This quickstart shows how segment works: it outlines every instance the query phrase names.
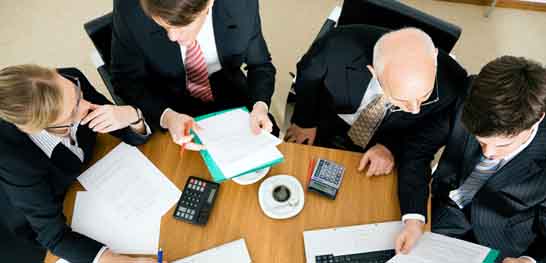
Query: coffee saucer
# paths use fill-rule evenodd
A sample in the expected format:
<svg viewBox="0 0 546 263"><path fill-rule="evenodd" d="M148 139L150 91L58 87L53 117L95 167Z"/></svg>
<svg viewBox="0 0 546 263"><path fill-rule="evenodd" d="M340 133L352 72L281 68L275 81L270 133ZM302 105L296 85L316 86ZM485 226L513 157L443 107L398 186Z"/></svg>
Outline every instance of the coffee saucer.
<svg viewBox="0 0 546 263"><path fill-rule="evenodd" d="M262 182L259 188L259 203L262 210L268 217L275 219L284 219L293 217L300 213L304 206L304 192L301 184L295 177L287 175L277 175L268 178ZM274 189L280 186L285 186L290 192L288 199L286 201L282 202L277 201L273 196Z"/></svg>
<svg viewBox="0 0 546 263"><path fill-rule="evenodd" d="M267 167L250 173L233 178L231 180L240 185L247 185L252 184L260 180L267 175L268 172L270 171L271 167Z"/></svg>

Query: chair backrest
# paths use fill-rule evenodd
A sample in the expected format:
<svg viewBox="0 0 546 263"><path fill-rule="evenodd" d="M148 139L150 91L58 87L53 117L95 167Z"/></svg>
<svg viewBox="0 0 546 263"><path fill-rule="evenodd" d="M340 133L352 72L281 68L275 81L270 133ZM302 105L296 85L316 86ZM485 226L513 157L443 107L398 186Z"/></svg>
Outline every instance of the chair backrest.
<svg viewBox="0 0 546 263"><path fill-rule="evenodd" d="M461 28L455 25L432 16L404 4L395 0L345 0L339 20L337 25L360 24L367 24L395 30L406 27L415 27L419 28L428 34L432 39L436 46L448 53L450 53L460 36L461 32Z"/></svg>
<svg viewBox="0 0 546 263"><path fill-rule="evenodd" d="M113 20L112 12L92 20L84 24L84 28L94 45L101 58L104 63L104 65L98 67L97 69L106 87L115 103L119 105L124 105L125 103L122 98L115 94L115 90L111 81L110 63Z"/></svg>
<svg viewBox="0 0 546 263"><path fill-rule="evenodd" d="M110 65L111 46L112 34L112 26L113 22L112 13L110 13L92 20L84 24L84 28L86 32L92 41L96 49L99 53L106 66L109 67Z"/></svg>

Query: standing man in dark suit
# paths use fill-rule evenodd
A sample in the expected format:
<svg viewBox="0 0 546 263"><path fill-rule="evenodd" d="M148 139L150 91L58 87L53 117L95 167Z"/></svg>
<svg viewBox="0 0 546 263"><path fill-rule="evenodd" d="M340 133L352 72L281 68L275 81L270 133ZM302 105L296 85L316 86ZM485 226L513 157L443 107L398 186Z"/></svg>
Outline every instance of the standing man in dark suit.
<svg viewBox="0 0 546 263"><path fill-rule="evenodd" d="M3 203L0 218L17 237L28 242L29 246L40 246L46 248L56 255L74 263L143 262L157 262L152 259L144 258L132 258L115 254L102 244L78 233L72 231L66 224L66 220L63 214L63 201L68 187L76 180L87 161L91 159L97 133L109 133L120 138L125 142L134 145L145 143L151 133L139 109L129 106L114 106L103 96L98 93L79 70L72 68L55 70L33 65L20 65L6 68L0 71L0 150L0 196L6 196L7 203ZM16 258L6 261L19 262Z"/></svg>
<svg viewBox="0 0 546 263"><path fill-rule="evenodd" d="M473 81L471 90L464 102L459 102L459 110L450 124L424 126L422 131L433 130L439 134L445 134L443 141L436 145L423 145L422 148L437 148L443 144L447 145L432 178L432 231L484 245L499 250L504 263L519 263L546 262L546 124L543 119L546 111L546 69L540 65L524 58L505 56L488 63ZM418 213L426 216L429 191L430 172L423 174L413 173L399 179L401 213ZM422 227L414 227L416 223L422 226L424 222L411 222L416 220L408 219L396 243L397 251L407 253L422 234ZM421 151L418 155L422 155L427 151ZM434 156L428 155L430 161Z"/></svg>
<svg viewBox="0 0 546 263"><path fill-rule="evenodd" d="M405 145L411 135L420 131L420 126L424 123L445 121L456 100L466 90L467 72L446 53L435 48L431 38L421 30L414 28L407 28L390 32L386 29L367 25L352 25L338 27L314 43L299 63L295 86L297 98L291 127L288 131L286 140L290 142L314 144L327 147L332 147L364 152L358 170L362 170L368 165L368 175L380 175L390 173L397 163L399 173L405 172L407 166L416 165L413 154L415 149L408 149ZM437 139L432 132L425 140L418 142L424 144Z"/></svg>
<svg viewBox="0 0 546 263"><path fill-rule="evenodd" d="M258 0L231 1L223 0L139 0L115 0L112 51L112 67L113 83L118 94L130 104L138 105L143 111L145 116L156 126L168 129L174 141L178 144L185 128L192 123L192 116L233 107L246 106L251 110L251 129L258 134L262 128L269 132L279 133L268 112L273 92L276 71L271 62L271 57L262 34ZM240 68L245 63L246 76Z"/></svg>

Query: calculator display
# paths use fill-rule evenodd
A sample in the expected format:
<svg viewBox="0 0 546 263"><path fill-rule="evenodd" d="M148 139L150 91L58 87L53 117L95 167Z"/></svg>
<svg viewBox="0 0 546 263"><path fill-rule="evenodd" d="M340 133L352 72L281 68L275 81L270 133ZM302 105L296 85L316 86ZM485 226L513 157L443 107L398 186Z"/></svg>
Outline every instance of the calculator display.
<svg viewBox="0 0 546 263"><path fill-rule="evenodd" d="M216 189L212 189L209 195L207 202L210 204L211 204L214 196L216 192Z"/></svg>

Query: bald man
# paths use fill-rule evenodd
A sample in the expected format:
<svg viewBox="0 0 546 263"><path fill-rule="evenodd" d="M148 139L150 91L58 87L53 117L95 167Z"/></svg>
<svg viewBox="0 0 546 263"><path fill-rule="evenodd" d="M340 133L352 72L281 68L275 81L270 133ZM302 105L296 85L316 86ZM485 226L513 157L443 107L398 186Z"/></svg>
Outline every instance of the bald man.
<svg viewBox="0 0 546 263"><path fill-rule="evenodd" d="M433 42L427 34L417 28L408 28L390 32L386 29L365 25L350 25L336 28L314 43L308 52L297 65L296 92L296 103L291 126L288 130L285 139L290 142L313 144L321 146L364 152L358 168L361 172L367 167L367 175L380 175L390 173L395 166L397 159L399 164L404 160L412 160L412 153L403 150L405 143L419 130L420 122L445 121L448 111L452 110L456 99L465 93L467 85L467 72L446 53L435 48ZM366 124L367 112L379 98L384 107L379 110L381 116ZM364 136L364 140L359 140L353 131L360 122L373 134ZM435 140L432 133L430 139Z"/></svg>
<svg viewBox="0 0 546 263"><path fill-rule="evenodd" d="M407 28L395 31L366 25L351 25L336 28L314 43L308 52L297 65L296 92L296 103L291 125L285 138L288 142L303 143L363 152L358 169L362 172L367 166L366 175L379 175L388 174L397 166L400 174L407 178L414 176L424 176L426 169L430 169L430 160L417 160L416 153L421 150L420 145L432 143L437 139L434 133L423 137L427 140L414 141L423 123L446 121L454 106L456 99L466 92L468 84L467 72L445 52L437 49L429 36L421 30L414 28ZM410 202L402 202L402 213L410 211L409 218L417 214Z"/></svg>

